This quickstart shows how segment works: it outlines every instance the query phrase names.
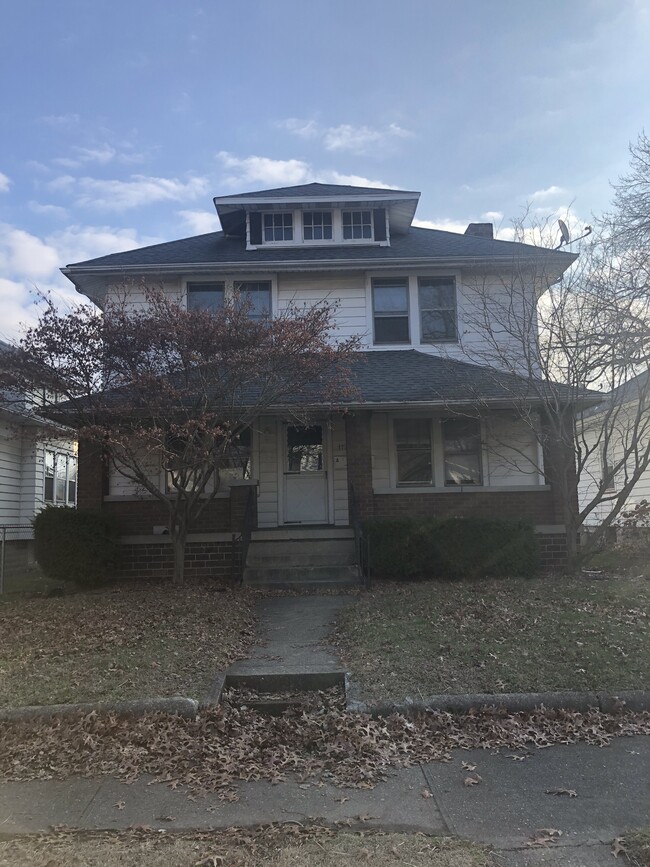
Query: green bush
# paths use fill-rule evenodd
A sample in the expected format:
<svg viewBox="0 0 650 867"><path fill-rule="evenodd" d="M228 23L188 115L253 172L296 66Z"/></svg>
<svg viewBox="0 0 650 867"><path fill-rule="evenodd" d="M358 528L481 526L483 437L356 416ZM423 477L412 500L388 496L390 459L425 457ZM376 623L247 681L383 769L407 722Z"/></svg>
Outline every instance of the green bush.
<svg viewBox="0 0 650 867"><path fill-rule="evenodd" d="M117 526L111 517L97 512L50 506L41 511L34 519L35 552L38 563L48 578L61 581L72 581L81 586L97 586L109 579L118 562L119 554L119 534Z"/></svg>
<svg viewBox="0 0 650 867"><path fill-rule="evenodd" d="M433 519L405 518L390 520L375 519L364 523L364 532L369 542L370 567L373 575L394 580L475 578L485 576L533 575L538 565L537 544L533 528L529 523L522 522L469 518Z"/></svg>

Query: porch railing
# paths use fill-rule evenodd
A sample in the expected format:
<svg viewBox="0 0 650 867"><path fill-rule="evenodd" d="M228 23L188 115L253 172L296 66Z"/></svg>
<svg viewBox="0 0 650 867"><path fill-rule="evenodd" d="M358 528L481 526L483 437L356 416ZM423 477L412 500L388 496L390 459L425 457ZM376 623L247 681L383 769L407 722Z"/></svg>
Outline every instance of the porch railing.
<svg viewBox="0 0 650 867"><path fill-rule="evenodd" d="M358 574L359 579L365 588L369 588L371 584L370 539L365 533L364 530L354 486L350 484L350 521L354 534L355 550Z"/></svg>

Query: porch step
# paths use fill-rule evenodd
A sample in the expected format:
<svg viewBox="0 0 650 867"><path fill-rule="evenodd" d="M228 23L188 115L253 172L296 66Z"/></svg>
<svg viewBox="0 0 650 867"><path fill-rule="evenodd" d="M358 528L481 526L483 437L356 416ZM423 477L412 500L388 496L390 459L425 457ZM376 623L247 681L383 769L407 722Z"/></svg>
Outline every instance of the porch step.
<svg viewBox="0 0 650 867"><path fill-rule="evenodd" d="M357 567L353 565L322 565L320 566L294 566L276 567L246 566L244 573L244 583L251 586L275 588L280 589L291 589L301 586L322 588L320 589L351 587L356 586L359 582Z"/></svg>
<svg viewBox="0 0 650 867"><path fill-rule="evenodd" d="M248 548L247 566L268 568L319 567L332 566L337 567L355 565L355 545L353 539L293 539L286 540L252 540Z"/></svg>

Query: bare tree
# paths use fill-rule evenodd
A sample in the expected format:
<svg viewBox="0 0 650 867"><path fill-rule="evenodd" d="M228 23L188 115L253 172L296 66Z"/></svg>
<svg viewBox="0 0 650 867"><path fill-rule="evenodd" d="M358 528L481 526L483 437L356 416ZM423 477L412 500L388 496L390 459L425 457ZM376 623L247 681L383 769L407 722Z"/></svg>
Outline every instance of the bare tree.
<svg viewBox="0 0 650 867"><path fill-rule="evenodd" d="M525 394L513 387L512 403L518 418L526 423L541 447L542 461L535 462L530 472L544 473L561 497L570 556L577 557L576 534L596 509L601 520L586 540L581 553L585 556L599 544L609 526L615 522L636 482L650 464L650 378L639 376L650 364L650 299L647 255L603 221L596 236L581 247L580 255L563 274L551 250L518 250L510 263L497 273L470 280L465 315L471 332L481 332L483 341L464 341L465 353L477 363L525 377L529 383ZM531 237L531 225L519 221L514 227L518 241ZM536 225L533 232L539 237L550 239L550 225ZM576 495L576 483L589 494L580 504ZM600 402L598 420L586 407ZM635 378L634 400L624 384ZM504 440L511 461L517 449Z"/></svg>
<svg viewBox="0 0 650 867"><path fill-rule="evenodd" d="M146 304L136 308L122 299L108 303L102 314L87 305L61 315L50 302L38 324L27 332L18 350L8 355L0 385L25 392L36 386L45 387L43 412L77 430L79 440L99 448L116 472L165 505L174 549L174 581L183 581L186 534L219 491L220 473L243 434L266 409L283 405L298 419L307 419L311 405L339 400L349 393L349 364L357 340L335 341L333 334L333 304L286 309L273 318L251 319L249 305L236 296L216 312L186 309L163 292L145 288Z"/></svg>

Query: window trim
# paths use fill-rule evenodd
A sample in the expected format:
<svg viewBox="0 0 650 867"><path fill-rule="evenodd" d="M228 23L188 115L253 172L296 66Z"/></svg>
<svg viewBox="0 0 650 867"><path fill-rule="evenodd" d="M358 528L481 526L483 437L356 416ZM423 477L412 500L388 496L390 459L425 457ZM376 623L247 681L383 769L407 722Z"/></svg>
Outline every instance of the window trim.
<svg viewBox="0 0 650 867"><path fill-rule="evenodd" d="M43 455L43 504L58 507L68 506L76 509L78 493L78 455L61 449L45 447ZM57 499L57 468L59 460L65 458L65 468L64 485L65 495L63 501ZM51 499L46 499L47 461L48 454L53 455L52 497ZM76 468L76 478L74 479L75 491L74 499L71 500L69 496L71 480L70 473L71 464Z"/></svg>
<svg viewBox="0 0 650 867"><path fill-rule="evenodd" d="M370 277L370 307L372 323L372 328L373 346L401 346L412 345L411 302L410 282L408 276L382 277ZM378 341L376 335L375 320L377 316L375 312L374 294L375 282L383 281L387 282L392 280L399 281L403 281L406 295L406 313L397 314L402 318L406 318L408 335L406 340L400 341ZM377 318L397 318L397 315L381 314Z"/></svg>
<svg viewBox="0 0 650 867"><path fill-rule="evenodd" d="M442 343L447 344L459 344L458 313L458 298L457 279L455 274L416 274L416 289L419 335L419 341L420 345L435 346ZM426 310L446 310L453 309L455 337L446 337L433 340L424 338L423 331L422 316L423 310L420 293L422 281L431 280L444 280L449 279L453 281L454 297L454 303L453 308L426 308Z"/></svg>

